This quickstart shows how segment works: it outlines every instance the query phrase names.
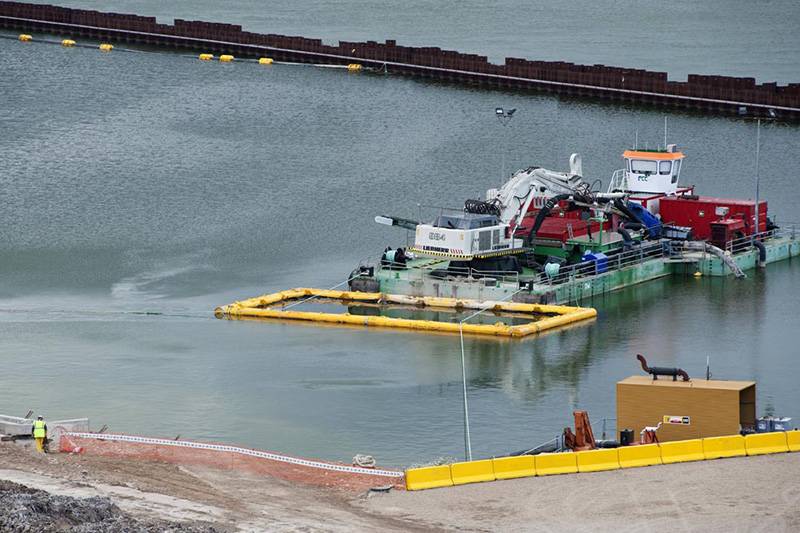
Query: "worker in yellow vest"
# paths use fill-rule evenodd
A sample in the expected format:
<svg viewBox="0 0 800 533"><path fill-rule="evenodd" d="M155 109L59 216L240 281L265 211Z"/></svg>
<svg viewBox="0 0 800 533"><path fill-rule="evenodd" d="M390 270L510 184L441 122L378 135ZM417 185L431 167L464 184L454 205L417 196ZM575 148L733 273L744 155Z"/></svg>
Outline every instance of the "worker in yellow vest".
<svg viewBox="0 0 800 533"><path fill-rule="evenodd" d="M47 426L42 416L38 416L36 420L34 421L32 431L32 435L36 442L37 451L41 453L45 453L44 444L45 440L47 436Z"/></svg>

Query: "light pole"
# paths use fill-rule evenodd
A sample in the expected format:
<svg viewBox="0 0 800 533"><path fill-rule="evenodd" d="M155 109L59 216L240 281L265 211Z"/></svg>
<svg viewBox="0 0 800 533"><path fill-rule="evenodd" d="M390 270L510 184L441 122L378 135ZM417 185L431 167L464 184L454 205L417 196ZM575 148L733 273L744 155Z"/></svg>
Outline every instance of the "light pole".
<svg viewBox="0 0 800 533"><path fill-rule="evenodd" d="M759 163L760 147L760 129L761 121L760 117L757 121L756 157L755 162L755 228L753 232L753 241L756 241L756 234L760 232L759 207L760 183Z"/></svg>
<svg viewBox="0 0 800 533"><path fill-rule="evenodd" d="M510 124L510 122L516 112L516 108L505 110L501 107L496 107L495 111L495 115L498 119L501 125L505 127ZM501 146L501 159L502 163L501 165L502 179L505 179L505 146ZM506 140L502 139L501 142Z"/></svg>
<svg viewBox="0 0 800 533"><path fill-rule="evenodd" d="M465 447L465 461L472 461L472 457L471 442L469 424L469 415L467 393L466 368L465 363L465 354L463 330L463 324L487 310L494 308L496 301L490 303L485 307L480 309L459 322L460 343L461 351L462 384L463 398L464 433ZM511 298L524 289L521 288L501 300L501 302Z"/></svg>
<svg viewBox="0 0 800 533"><path fill-rule="evenodd" d="M465 461L472 461L471 441L469 426L469 416L467 394L466 379L465 356L463 332L463 324L468 319L463 319L459 325L460 333L461 355L462 384L463 388L463 406L464 428L465 452Z"/></svg>

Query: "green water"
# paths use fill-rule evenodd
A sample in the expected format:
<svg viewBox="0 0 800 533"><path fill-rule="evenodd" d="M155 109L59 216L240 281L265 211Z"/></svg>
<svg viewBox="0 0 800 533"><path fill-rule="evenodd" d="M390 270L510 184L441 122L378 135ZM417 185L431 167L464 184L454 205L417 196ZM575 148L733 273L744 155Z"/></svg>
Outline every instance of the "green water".
<svg viewBox="0 0 800 533"><path fill-rule="evenodd" d="M638 129L641 144L663 142L663 112L539 96L470 89L312 67L206 63L180 55L96 51L0 39L0 400L0 412L21 415L33 408L51 418L89 416L94 425L131 433L211 439L330 459L348 460L356 453L373 453L383 465L400 465L463 453L459 343L456 337L406 332L213 319L214 306L292 286L329 287L343 281L360 260L377 256L387 244L404 244L406 233L373 223L376 213L414 217L417 203L455 205L500 183L501 154L508 168L535 164L562 170L571 152L582 153L585 175L607 181ZM758 409L800 419L798 328L800 324L800 262L777 263L744 279L664 279L589 302L601 311L595 323L523 341L471 338L466 341L473 447L477 457L530 447L552 437L570 422L572 408L587 408L594 421L614 416L614 382L639 371L634 354L645 353L653 364L682 367L700 377L710 356L714 377L758 380ZM206 3L111 2L103 9L246 22L255 30L357 38L395 36L458 48L556 59L556 46L533 31L553 36L555 23L581 16L576 28L595 28L565 47L562 59L632 65L645 62L677 73L704 69L791 81L799 71L795 32L787 39L755 30L734 35L728 10L689 48L686 30L655 56L619 46L622 25L596 26L572 7L541 11L542 24L531 24L523 55L495 18L481 27L483 8L465 6L464 21L436 34L437 15L419 26L380 17L336 26L335 3L320 4L320 19L302 27L287 5L274 19L254 3L242 3L228 18ZM684 180L704 193L740 197L753 196L755 124L747 121L672 113L669 118L670 140L685 148ZM762 129L761 190L778 222L795 220L800 128L770 123ZM497 105L519 109L512 125L504 130L492 115ZM514 29L522 23L509 13L530 8L510 4L496 15ZM782 28L797 18L794 4L769 3L788 10L788 15L768 22ZM698 23L679 3L666 9L693 29ZM720 44L696 54L711 38L742 40L742 50ZM631 5L634 22L655 17Z"/></svg>

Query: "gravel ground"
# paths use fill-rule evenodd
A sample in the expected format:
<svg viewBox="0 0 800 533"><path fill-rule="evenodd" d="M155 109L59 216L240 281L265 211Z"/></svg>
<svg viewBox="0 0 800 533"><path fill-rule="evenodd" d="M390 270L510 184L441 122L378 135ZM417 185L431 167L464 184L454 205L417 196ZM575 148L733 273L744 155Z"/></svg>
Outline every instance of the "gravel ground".
<svg viewBox="0 0 800 533"><path fill-rule="evenodd" d="M209 526L201 526L161 520L139 520L122 511L108 498L101 497L77 498L52 494L11 482L0 480L0 531L9 532L28 532L41 531L87 533L123 532L140 533L171 532L204 533L215 533L219 530Z"/></svg>

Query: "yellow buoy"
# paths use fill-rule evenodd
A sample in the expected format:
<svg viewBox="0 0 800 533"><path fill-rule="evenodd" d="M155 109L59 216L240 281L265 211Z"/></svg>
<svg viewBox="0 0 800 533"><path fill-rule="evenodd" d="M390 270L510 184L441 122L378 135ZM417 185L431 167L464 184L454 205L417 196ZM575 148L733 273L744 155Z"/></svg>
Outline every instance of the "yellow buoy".
<svg viewBox="0 0 800 533"><path fill-rule="evenodd" d="M215 55L207 53L203 53L199 55L199 59L205 61L209 61L213 59Z"/></svg>
<svg viewBox="0 0 800 533"><path fill-rule="evenodd" d="M70 39L65 39L60 43L65 47L73 47L76 43L74 40Z"/></svg>
<svg viewBox="0 0 800 533"><path fill-rule="evenodd" d="M272 58L262 57L263 58L259 58L259 64L264 65L269 65L273 64L273 60Z"/></svg>
<svg viewBox="0 0 800 533"><path fill-rule="evenodd" d="M348 72L357 72L361 71L363 67L362 66L361 64L348 64L347 67Z"/></svg>
<svg viewBox="0 0 800 533"><path fill-rule="evenodd" d="M222 55L219 57L219 61L222 62L230 62L234 61L234 56L232 55Z"/></svg>
<svg viewBox="0 0 800 533"><path fill-rule="evenodd" d="M697 277L702 277L702 272L698 271L697 270L694 274L694 277L699 278Z"/></svg>
<svg viewBox="0 0 800 533"><path fill-rule="evenodd" d="M20 34L18 38L19 38L19 41L27 42L32 40L32 36L28 34Z"/></svg>
<svg viewBox="0 0 800 533"><path fill-rule="evenodd" d="M111 44L105 43L101 43L99 46L99 50L105 52L109 52L113 50L113 45Z"/></svg>

